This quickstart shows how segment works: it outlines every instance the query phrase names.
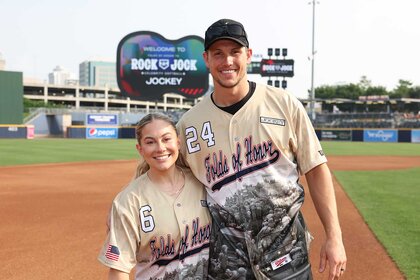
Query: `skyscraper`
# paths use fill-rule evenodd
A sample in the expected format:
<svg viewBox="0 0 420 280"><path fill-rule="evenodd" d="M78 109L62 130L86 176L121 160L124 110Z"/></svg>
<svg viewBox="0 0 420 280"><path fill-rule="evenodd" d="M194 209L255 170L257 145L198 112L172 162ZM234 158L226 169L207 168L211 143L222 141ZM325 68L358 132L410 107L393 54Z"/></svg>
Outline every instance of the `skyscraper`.
<svg viewBox="0 0 420 280"><path fill-rule="evenodd" d="M99 87L118 88L116 77L116 62L98 61L85 61L79 64L79 84L83 86L94 86Z"/></svg>
<svg viewBox="0 0 420 280"><path fill-rule="evenodd" d="M49 80L49 84L58 85L76 85L77 83L77 79L75 78L75 74L70 72L66 70L60 66L56 66L53 71L53 72L48 75Z"/></svg>

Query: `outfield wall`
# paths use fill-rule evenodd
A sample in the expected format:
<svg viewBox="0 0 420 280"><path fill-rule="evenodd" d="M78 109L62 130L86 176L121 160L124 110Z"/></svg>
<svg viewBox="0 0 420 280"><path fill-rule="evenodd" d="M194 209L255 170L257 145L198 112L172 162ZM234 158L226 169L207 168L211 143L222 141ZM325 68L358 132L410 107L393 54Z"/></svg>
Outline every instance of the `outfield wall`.
<svg viewBox="0 0 420 280"><path fill-rule="evenodd" d="M420 129L331 129L325 128L327 129L316 129L316 133L318 137L321 141L343 141L366 142L395 142L416 143L420 143Z"/></svg>
<svg viewBox="0 0 420 280"><path fill-rule="evenodd" d="M34 126L32 125L25 125L7 124L3 124L1 125L0 126L0 139L3 138L20 138L33 139L34 137Z"/></svg>
<svg viewBox="0 0 420 280"><path fill-rule="evenodd" d="M420 143L420 129L316 129L316 134L321 141L344 141L367 142L405 142ZM67 128L67 138L101 139L130 138L135 138L135 127L107 126L99 127L101 126L71 126Z"/></svg>
<svg viewBox="0 0 420 280"><path fill-rule="evenodd" d="M391 142L414 143L420 143L420 129L333 129L325 128L314 130L321 141L342 141L365 142ZM88 126L84 125L76 126L68 126L66 129L66 133L65 138L84 139L129 139L135 138L135 127L131 126L125 126L111 125L101 126L96 124ZM0 125L0 138L21 138L34 139L34 125L11 125Z"/></svg>

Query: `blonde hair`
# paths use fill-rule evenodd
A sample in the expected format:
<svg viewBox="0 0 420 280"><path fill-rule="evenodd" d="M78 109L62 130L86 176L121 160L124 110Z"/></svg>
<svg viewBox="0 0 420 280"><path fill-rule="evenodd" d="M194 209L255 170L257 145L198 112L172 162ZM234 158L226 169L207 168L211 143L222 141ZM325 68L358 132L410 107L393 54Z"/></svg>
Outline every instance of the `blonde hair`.
<svg viewBox="0 0 420 280"><path fill-rule="evenodd" d="M139 145L141 145L142 133L143 128L148 124L149 124L155 120L160 120L164 121L172 126L176 133L177 137L179 135L175 124L173 120L168 116L161 113L150 113L145 116L137 123L135 131L136 133L136 138ZM136 178L137 178L148 171L150 168L146 161L143 159L141 159L136 169L135 179ZM182 166L186 166L185 162L181 154L180 153L176 161L176 164Z"/></svg>

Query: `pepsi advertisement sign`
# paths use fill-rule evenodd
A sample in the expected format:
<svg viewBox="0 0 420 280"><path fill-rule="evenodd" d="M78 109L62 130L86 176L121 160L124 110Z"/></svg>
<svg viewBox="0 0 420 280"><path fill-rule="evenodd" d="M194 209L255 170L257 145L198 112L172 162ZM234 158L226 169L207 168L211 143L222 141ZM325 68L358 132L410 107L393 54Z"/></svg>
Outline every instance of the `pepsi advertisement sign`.
<svg viewBox="0 0 420 280"><path fill-rule="evenodd" d="M161 100L164 93L176 93L189 98L196 98L205 94L209 86L209 73L204 61L202 54L204 50L204 40L200 37L191 35L175 40L169 40L165 38L160 34L148 31L139 31L127 35L120 41L117 51L117 79L118 85L122 94L133 99L149 101Z"/></svg>
<svg viewBox="0 0 420 280"><path fill-rule="evenodd" d="M365 142L397 142L398 140L398 135L397 130L364 130L364 134L363 138Z"/></svg>
<svg viewBox="0 0 420 280"><path fill-rule="evenodd" d="M105 128L91 127L87 127L86 130L86 138L89 139L114 139L118 138L118 128Z"/></svg>

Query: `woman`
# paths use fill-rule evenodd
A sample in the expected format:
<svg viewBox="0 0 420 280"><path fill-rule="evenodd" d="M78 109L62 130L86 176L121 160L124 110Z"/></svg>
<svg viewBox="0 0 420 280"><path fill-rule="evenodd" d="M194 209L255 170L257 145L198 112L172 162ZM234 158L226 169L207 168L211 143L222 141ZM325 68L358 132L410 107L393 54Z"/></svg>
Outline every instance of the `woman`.
<svg viewBox="0 0 420 280"><path fill-rule="evenodd" d="M180 143L175 125L169 117L159 114L149 114L140 120L136 128L137 149L144 161L138 168L136 178L122 191L117 195L113 202L109 218L109 232L105 243L98 258L100 262L109 267L109 279L128 279L132 268L136 265L135 279L203 279L207 278L208 258L208 252L211 222L207 207L205 191L202 185L192 174L188 168L181 167L179 153Z"/></svg>

